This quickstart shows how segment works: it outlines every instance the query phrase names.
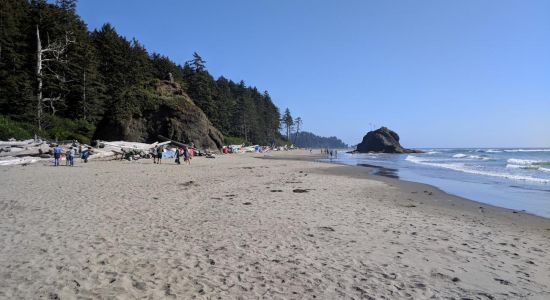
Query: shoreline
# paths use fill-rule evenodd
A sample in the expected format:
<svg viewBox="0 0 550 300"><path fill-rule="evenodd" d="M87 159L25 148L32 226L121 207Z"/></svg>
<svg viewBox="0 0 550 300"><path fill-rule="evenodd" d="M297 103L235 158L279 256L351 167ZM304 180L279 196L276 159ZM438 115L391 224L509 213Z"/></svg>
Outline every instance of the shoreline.
<svg viewBox="0 0 550 300"><path fill-rule="evenodd" d="M322 155L288 155L284 157L265 157L265 159L278 159L304 161L308 161L340 166L345 167L349 167L354 170L337 172L343 176L349 175L359 178L363 178L401 186L408 189L429 189L432 193L435 191L441 195L445 195L457 201L464 201L469 202L468 208L471 212L476 208L484 207L483 209L489 208L496 213L504 217L511 215L523 215L550 221L549 217L542 216L531 213L524 210L518 210L494 205L478 201L450 193L446 192L439 188L430 184L414 181L406 180L392 174L392 171L398 171L380 166L366 164L356 165L350 165L342 163L325 161L318 160L327 157ZM360 171L362 169L367 171Z"/></svg>
<svg viewBox="0 0 550 300"><path fill-rule="evenodd" d="M224 155L215 159L195 158L190 165L177 165L169 159L158 165L149 160L127 161L93 161L73 167L57 167L41 164L0 168L0 223L0 257L0 298L16 299L41 298L71 299L76 298L297 298L304 299L377 298L496 298L548 299L550 271L550 220L524 214L514 214L502 209L465 201L425 185L370 175L367 168L286 159L303 152L269 154L277 159L263 159L265 154Z"/></svg>

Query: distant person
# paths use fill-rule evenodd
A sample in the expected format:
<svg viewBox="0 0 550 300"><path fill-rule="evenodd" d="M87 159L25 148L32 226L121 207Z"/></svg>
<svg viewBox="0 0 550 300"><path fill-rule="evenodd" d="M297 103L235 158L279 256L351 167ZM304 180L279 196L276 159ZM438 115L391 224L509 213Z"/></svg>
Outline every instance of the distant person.
<svg viewBox="0 0 550 300"><path fill-rule="evenodd" d="M337 150L334 150L334 157L337 158Z"/></svg>
<svg viewBox="0 0 550 300"><path fill-rule="evenodd" d="M57 144L54 148L53 152L54 156L54 166L59 166L60 162L61 155L62 151L62 147L61 146Z"/></svg>
<svg viewBox="0 0 550 300"><path fill-rule="evenodd" d="M163 152L163 148L162 147L158 147L157 150L157 156L158 164L161 164L162 156Z"/></svg>
<svg viewBox="0 0 550 300"><path fill-rule="evenodd" d="M70 162L69 159L70 153L70 149L66 149L68 150L65 153L65 158L66 166L69 166Z"/></svg>
<svg viewBox="0 0 550 300"><path fill-rule="evenodd" d="M81 154L81 158L86 164L88 161L89 153L89 149L87 148L82 148Z"/></svg>
<svg viewBox="0 0 550 300"><path fill-rule="evenodd" d="M182 151L181 147L178 147L176 150L176 157L175 162L178 164L180 164L180 158L182 155Z"/></svg>
<svg viewBox="0 0 550 300"><path fill-rule="evenodd" d="M74 160L76 152L75 147L70 147L69 152L69 164L70 166L74 166Z"/></svg>
<svg viewBox="0 0 550 300"><path fill-rule="evenodd" d="M188 148L189 156L190 161L194 156L194 149L191 147Z"/></svg>
<svg viewBox="0 0 550 300"><path fill-rule="evenodd" d="M329 154L331 159L333 156L333 152L331 149L329 153L331 154Z"/></svg>
<svg viewBox="0 0 550 300"><path fill-rule="evenodd" d="M185 162L190 165L191 161L190 163L190 156L189 149L186 147L184 147L184 151L183 154L184 158L184 162Z"/></svg>
<svg viewBox="0 0 550 300"><path fill-rule="evenodd" d="M155 163L156 165L157 155L157 150L158 146L155 146L154 148L150 150L150 153L153 158L154 165Z"/></svg>

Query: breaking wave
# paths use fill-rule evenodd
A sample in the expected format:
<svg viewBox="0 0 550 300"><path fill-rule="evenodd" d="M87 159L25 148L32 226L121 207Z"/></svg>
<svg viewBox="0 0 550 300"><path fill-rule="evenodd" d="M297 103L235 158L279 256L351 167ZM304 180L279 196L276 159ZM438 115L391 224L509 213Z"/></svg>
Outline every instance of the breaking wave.
<svg viewBox="0 0 550 300"><path fill-rule="evenodd" d="M445 163L435 162L428 159L423 158L411 155L408 155L405 160L413 163L442 168L448 169L465 173L480 175L503 178L540 183L544 183L545 184L550 183L550 179L546 179L523 175L512 174L504 172L500 172L483 170L476 169L475 166L468 166L462 163Z"/></svg>

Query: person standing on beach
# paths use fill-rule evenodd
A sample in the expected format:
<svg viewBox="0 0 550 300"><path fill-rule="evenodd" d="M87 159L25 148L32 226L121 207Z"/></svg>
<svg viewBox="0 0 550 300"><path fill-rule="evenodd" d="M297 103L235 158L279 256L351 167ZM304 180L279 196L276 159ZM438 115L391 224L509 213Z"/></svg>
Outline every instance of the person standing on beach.
<svg viewBox="0 0 550 300"><path fill-rule="evenodd" d="M189 160L191 160L194 156L194 149L191 147L189 147L188 150L189 156Z"/></svg>
<svg viewBox="0 0 550 300"><path fill-rule="evenodd" d="M70 166L74 166L74 160L76 152L74 147L70 147L69 152L68 150L69 155L68 160L69 158L69 164Z"/></svg>
<svg viewBox="0 0 550 300"><path fill-rule="evenodd" d="M179 146L176 150L176 157L175 161L179 166L180 162L180 158L182 153L181 150L181 149Z"/></svg>
<svg viewBox="0 0 550 300"><path fill-rule="evenodd" d="M183 154L184 158L184 162L188 162L186 163L190 165L190 162L189 151L187 147L184 147L184 151Z"/></svg>
<svg viewBox="0 0 550 300"><path fill-rule="evenodd" d="M70 157L69 159L70 155L70 149L68 149L65 153L65 158L66 166L69 166L70 160L69 161Z"/></svg>
<svg viewBox="0 0 550 300"><path fill-rule="evenodd" d="M150 154L152 155L153 159L153 163L156 164L157 154L157 150L158 146L155 146L154 148L149 151L151 151Z"/></svg>
<svg viewBox="0 0 550 300"><path fill-rule="evenodd" d="M62 150L61 146L57 144L57 146L56 144L53 151L54 157L54 166L59 166Z"/></svg>
<svg viewBox="0 0 550 300"><path fill-rule="evenodd" d="M161 146L157 148L157 156L158 164L162 164L161 163L162 158L163 150L162 146Z"/></svg>

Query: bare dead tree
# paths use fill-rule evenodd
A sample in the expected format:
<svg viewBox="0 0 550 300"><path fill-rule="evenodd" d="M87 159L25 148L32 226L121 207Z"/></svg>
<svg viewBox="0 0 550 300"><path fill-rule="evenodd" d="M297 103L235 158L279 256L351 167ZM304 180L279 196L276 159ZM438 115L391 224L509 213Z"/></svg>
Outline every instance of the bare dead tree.
<svg viewBox="0 0 550 300"><path fill-rule="evenodd" d="M43 96L43 87L45 75L51 76L62 83L67 83L67 81L63 74L59 74L53 69L51 64L55 62L56 63L67 64L66 53L69 45L75 42L70 33L66 32L64 39L53 42L49 42L49 38L47 47L43 48L42 47L39 28L37 24L36 28L37 48L37 63L36 67L37 85L37 114L38 128L42 130L42 124L44 112L44 106L47 105L51 110L54 115L56 111L56 105L55 103L62 99L62 95L60 94L54 96L46 97Z"/></svg>

